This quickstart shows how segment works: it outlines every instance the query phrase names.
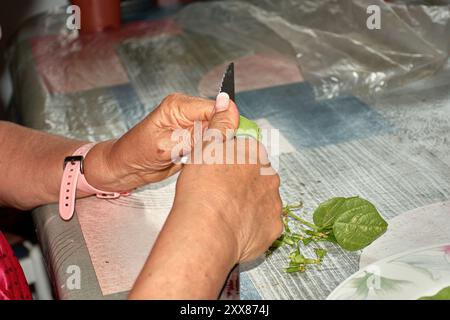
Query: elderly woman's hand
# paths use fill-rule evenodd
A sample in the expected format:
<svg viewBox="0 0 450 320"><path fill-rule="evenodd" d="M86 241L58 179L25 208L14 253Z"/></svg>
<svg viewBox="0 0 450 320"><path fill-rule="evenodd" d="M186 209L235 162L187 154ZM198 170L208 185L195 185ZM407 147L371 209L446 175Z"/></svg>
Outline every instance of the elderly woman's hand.
<svg viewBox="0 0 450 320"><path fill-rule="evenodd" d="M172 140L172 135L176 129L185 129L191 136L191 145L195 144L194 129L194 122L200 123L203 129L207 127L214 114L218 113L215 118L216 123L215 127L223 132L227 129L236 129L239 122L239 113L235 104L225 94L220 94L216 101L187 96L182 94L174 93L165 98L158 107L143 120L119 139L115 141L108 141L97 144L87 155L85 161L85 173L87 181L93 186L106 191L126 191L150 183L165 179L180 170L181 164L174 163L172 159L172 151L179 141Z"/></svg>
<svg viewBox="0 0 450 320"><path fill-rule="evenodd" d="M234 151L229 162L215 163L196 162L185 165L178 179L175 199L171 212L129 297L133 299L213 299L217 298L228 273L236 263L253 260L266 251L269 247L282 233L283 227L281 216L282 204L279 192L279 177L268 162L266 151L262 145L253 140L245 139L246 144L241 147L237 143L227 150ZM227 149L227 145L210 143L209 147L216 147L216 150ZM203 147L203 156L210 156L207 146ZM249 147L250 140L258 147L258 151ZM245 159L244 163L236 163L237 158ZM250 162L251 156L257 161ZM230 151L223 150L223 154ZM226 143L237 142L232 140ZM219 155L215 160L221 159Z"/></svg>

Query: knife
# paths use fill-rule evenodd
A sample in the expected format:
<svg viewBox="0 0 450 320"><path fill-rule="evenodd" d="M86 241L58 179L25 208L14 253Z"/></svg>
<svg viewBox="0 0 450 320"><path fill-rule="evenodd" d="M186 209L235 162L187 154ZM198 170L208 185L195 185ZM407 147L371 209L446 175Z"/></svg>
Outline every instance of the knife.
<svg viewBox="0 0 450 320"><path fill-rule="evenodd" d="M230 98L234 103L235 99L235 90L234 69L234 64L233 62L228 65L228 66L223 76L222 82L221 85L220 92L224 92L228 94Z"/></svg>
<svg viewBox="0 0 450 320"><path fill-rule="evenodd" d="M238 137L240 136L251 137L261 142L262 137L260 128L255 122L248 119L240 115L239 122L239 126L236 132L236 136ZM235 102L235 87L234 66L233 62L228 65L228 66L223 76L222 83L221 82L220 92L224 92L227 93L232 101Z"/></svg>

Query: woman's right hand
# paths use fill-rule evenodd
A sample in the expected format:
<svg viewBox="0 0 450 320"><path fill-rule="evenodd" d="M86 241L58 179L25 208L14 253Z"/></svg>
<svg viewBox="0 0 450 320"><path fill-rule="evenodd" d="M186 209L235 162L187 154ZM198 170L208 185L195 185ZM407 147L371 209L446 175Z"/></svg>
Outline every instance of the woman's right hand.
<svg viewBox="0 0 450 320"><path fill-rule="evenodd" d="M270 246L282 233L283 225L281 218L282 204L279 192L280 178L269 164L267 155L263 145L249 139L237 138L226 143L234 143L234 149L236 153L245 153L245 164L189 164L185 165L178 179L174 208L201 207L207 210L197 210L214 226L220 225L231 236L224 238L223 246L235 246L237 262L252 260L266 251ZM250 164L249 147L250 142L257 146L257 156L254 164ZM200 231L208 233L208 229ZM242 143L243 148L238 147ZM229 243L224 242L227 238Z"/></svg>

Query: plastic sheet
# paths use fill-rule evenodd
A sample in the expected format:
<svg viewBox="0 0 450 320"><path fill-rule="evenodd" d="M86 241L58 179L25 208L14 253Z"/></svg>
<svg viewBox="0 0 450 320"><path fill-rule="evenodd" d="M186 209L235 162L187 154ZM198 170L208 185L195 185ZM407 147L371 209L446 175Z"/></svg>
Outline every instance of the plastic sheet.
<svg viewBox="0 0 450 320"><path fill-rule="evenodd" d="M381 92L430 75L439 70L448 58L450 38L450 6L437 6L389 4L382 1L352 0L307 0L303 1L291 0L278 1L266 0L248 0L244 1L224 1L191 5L180 13L177 20L185 29L202 34L206 34L221 41L245 48L252 48L256 51L273 51L293 57L297 62L305 79L314 84L316 98L331 98L339 95L351 93L358 96L370 96ZM366 23L369 16L367 6L376 4L380 9L380 29L370 30Z"/></svg>
<svg viewBox="0 0 450 320"><path fill-rule="evenodd" d="M104 139L119 135L138 121L166 95L175 90L195 95L212 96L215 92L225 65L232 60L237 63L236 85L239 92L306 80L312 84L317 98L329 98L350 93L357 96L370 96L428 76L439 70L448 57L449 47L450 7L389 4L382 1L354 0L326 0L284 1L258 0L230 1L193 3L176 14L175 23L168 21L145 22L126 25L119 31L91 36L82 36L69 32L65 26L67 15L63 7L29 20L22 28L10 53L17 109L23 109L19 121L31 127L77 138ZM366 26L368 4L378 4L381 10L381 30L369 30ZM123 117L129 122L123 126ZM97 117L91 116L93 108Z"/></svg>
<svg viewBox="0 0 450 320"><path fill-rule="evenodd" d="M20 32L11 55L14 84L14 110L23 124L38 129L80 139L100 140L119 136L146 115L167 94L174 91L207 95L216 94L226 62L236 61L237 102L243 115L258 121L260 128L280 128L280 192L284 203L305 202L305 212L311 212L321 202L331 197L360 195L372 201L387 218L438 201L447 201L450 193L449 97L450 63L439 77L425 77L439 69L448 51L448 7L389 5L376 1L382 9L382 31L365 30L365 1L258 1L254 0L194 4L178 14L177 23L158 21L126 25L120 31L86 36L69 33L65 27L65 10L56 10L30 20ZM125 292L116 293L119 276L129 286L144 259L151 240L148 226L170 208L165 181L126 198L105 203L94 198L82 199L74 220L67 223L57 219L57 206L44 206L33 213L45 256L49 257L49 270L56 273L55 287L63 298L101 298L108 292L107 298L125 298ZM242 299L324 299L334 288L358 269L359 254L331 248L323 268L309 270L306 275L293 278L282 274L287 252L275 252L271 259L241 270ZM310 84L302 82L303 76L314 85L317 96L330 97L348 92L363 95L383 92L420 78L424 79L380 97L371 105L351 96L316 102ZM66 267L78 264L82 270L81 290L68 290ZM98 267L106 272L99 276Z"/></svg>
<svg viewBox="0 0 450 320"><path fill-rule="evenodd" d="M149 38L165 34L171 35L180 32L179 28L169 19L140 21L127 24L117 31L85 35L80 35L65 28L67 15L63 9L55 10L32 18L24 24L16 38L14 45L9 52L14 91L10 118L27 126L53 133L80 139L101 140L119 136L145 116L149 110L144 110L142 105L129 82L128 76L116 52L116 47L124 40L130 38Z"/></svg>

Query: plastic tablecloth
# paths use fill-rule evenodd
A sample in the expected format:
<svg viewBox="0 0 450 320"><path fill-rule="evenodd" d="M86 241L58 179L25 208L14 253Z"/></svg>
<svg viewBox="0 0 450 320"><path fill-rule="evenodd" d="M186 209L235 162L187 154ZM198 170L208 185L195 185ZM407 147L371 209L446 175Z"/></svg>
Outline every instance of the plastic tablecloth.
<svg viewBox="0 0 450 320"><path fill-rule="evenodd" d="M152 110L166 94L176 91L211 97L216 91L225 65L230 61L236 62L237 103L242 114L259 122L263 127L280 129L281 146L279 160L282 199L286 204L303 200L307 214L320 202L334 196L348 196L359 195L373 202L386 219L393 218L409 210L450 199L450 65L447 59L423 80L395 86L378 94L356 96L343 92L329 99L317 96L317 81L312 81L298 63L297 56L280 42L280 51L265 45L222 42L209 32L201 32L181 15L160 17L124 25L121 30L103 34L81 36L67 31L64 26L66 16L62 9L36 17L25 24L18 36L10 57L14 83L14 104L11 112L17 121L30 127L65 136L96 141L120 136ZM166 181L140 189L129 198L108 201L91 198L78 201L76 216L67 223L59 218L56 205L48 205L35 209L33 214L38 234L57 297L64 299L125 298L146 257L171 205L176 176ZM282 248L266 259L262 259L241 268L241 299L324 299L341 282L358 270L360 252L347 252L329 243L329 253L321 266L300 274L287 274L283 270L287 263L288 248ZM79 288L72 276L79 271Z"/></svg>

